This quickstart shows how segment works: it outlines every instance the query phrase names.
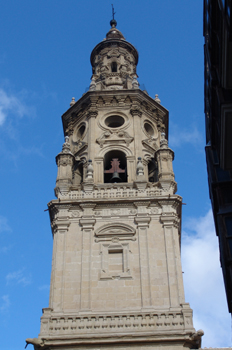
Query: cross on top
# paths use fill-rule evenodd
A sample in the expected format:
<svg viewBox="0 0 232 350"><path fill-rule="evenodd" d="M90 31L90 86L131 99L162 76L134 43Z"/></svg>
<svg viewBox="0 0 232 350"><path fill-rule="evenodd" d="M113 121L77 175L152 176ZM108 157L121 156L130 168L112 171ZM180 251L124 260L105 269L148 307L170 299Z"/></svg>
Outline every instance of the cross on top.
<svg viewBox="0 0 232 350"><path fill-rule="evenodd" d="M114 16L116 13L115 11L114 13L114 8L112 3L112 16L114 21Z"/></svg>

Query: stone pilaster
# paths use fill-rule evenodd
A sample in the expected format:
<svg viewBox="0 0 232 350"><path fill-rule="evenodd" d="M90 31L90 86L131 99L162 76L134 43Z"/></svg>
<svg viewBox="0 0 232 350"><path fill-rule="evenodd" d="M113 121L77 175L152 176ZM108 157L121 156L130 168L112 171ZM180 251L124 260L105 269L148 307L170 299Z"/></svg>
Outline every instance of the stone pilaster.
<svg viewBox="0 0 232 350"><path fill-rule="evenodd" d="M138 235L139 257L140 274L141 290L141 301L142 309L150 308L152 305L152 298L150 280L149 252L148 241L148 232L147 232L151 218L147 214L147 206L150 204L146 202L138 202L134 204L137 206L138 212L137 216L135 217L135 221L137 225L138 229Z"/></svg>
<svg viewBox="0 0 232 350"><path fill-rule="evenodd" d="M65 279L66 250L66 245L67 235L70 224L70 220L68 216L68 210L69 206L67 207L63 207L62 210L58 210L57 216L51 223L53 233L53 237L54 241L53 246L52 269L51 280L49 304L50 308L60 311L63 309L63 303Z"/></svg>
<svg viewBox="0 0 232 350"><path fill-rule="evenodd" d="M93 217L93 210L96 205L91 203L88 203L80 205L84 211L82 219L80 219L80 224L82 228L82 253L81 260L81 278L80 307L81 311L87 311L91 309L91 263L92 251L93 231L96 220Z"/></svg>
<svg viewBox="0 0 232 350"><path fill-rule="evenodd" d="M170 307L175 308L184 302L184 293L182 273L181 263L180 258L179 239L178 232L179 224L179 220L176 214L172 212L164 212L161 216L160 220L163 225L164 238L165 244L165 249L167 266L167 270L169 291Z"/></svg>

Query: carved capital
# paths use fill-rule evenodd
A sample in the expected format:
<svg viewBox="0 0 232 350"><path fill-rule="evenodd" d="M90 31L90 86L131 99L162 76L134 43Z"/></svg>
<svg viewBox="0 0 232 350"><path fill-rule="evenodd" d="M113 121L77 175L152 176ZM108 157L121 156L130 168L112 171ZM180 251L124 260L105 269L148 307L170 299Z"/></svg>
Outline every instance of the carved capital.
<svg viewBox="0 0 232 350"><path fill-rule="evenodd" d="M95 109L91 109L88 111L87 118L96 118L98 114L98 111Z"/></svg>
<svg viewBox="0 0 232 350"><path fill-rule="evenodd" d="M93 211L96 206L96 204L92 203L83 203L81 204L80 205L80 206L84 212L83 215L83 219L84 217L89 218L90 218L94 216L94 212ZM90 219L86 219L88 220Z"/></svg>
<svg viewBox="0 0 232 350"><path fill-rule="evenodd" d="M92 230L95 224L96 220L94 219L80 219L80 225L81 225L83 229Z"/></svg>
<svg viewBox="0 0 232 350"><path fill-rule="evenodd" d="M70 225L70 221L66 219L67 220L62 220L56 219L51 222L51 226L53 234L57 233L58 232L62 234L66 233L68 229L68 228Z"/></svg>
<svg viewBox="0 0 232 350"><path fill-rule="evenodd" d="M180 219L178 218L176 214L172 213L162 214L160 218L161 224L162 222L164 226L175 226L173 227L179 228Z"/></svg>
<svg viewBox="0 0 232 350"><path fill-rule="evenodd" d="M150 224L151 218L149 217L141 217L137 216L136 218L135 216L135 221L139 228L140 227L149 227L149 222Z"/></svg>
<svg viewBox="0 0 232 350"><path fill-rule="evenodd" d="M140 107L137 105L132 105L131 110L130 108L130 112L133 117L137 115L140 117L142 116L142 112Z"/></svg>

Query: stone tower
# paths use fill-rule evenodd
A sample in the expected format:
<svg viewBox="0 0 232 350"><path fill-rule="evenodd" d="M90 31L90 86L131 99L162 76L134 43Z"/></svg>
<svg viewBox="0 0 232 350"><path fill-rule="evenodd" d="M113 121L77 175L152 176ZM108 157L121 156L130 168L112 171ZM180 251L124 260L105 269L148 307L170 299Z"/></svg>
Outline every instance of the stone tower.
<svg viewBox="0 0 232 350"><path fill-rule="evenodd" d="M104 39L91 52L92 77L89 90L77 102L73 99L68 110L62 116L65 139L62 150L56 157L58 172L55 189L56 199L48 204L54 241L53 252L49 307L44 309L41 319L41 330L38 338L27 339L28 343L34 344L35 349L65 350L84 349L162 349L200 348L202 331L195 332L192 322L192 311L185 301L180 256L181 213L182 199L177 195L172 164L174 153L168 146L168 111L161 104L157 94L154 100L145 91L141 91L137 79L136 68L138 61L138 52L124 37L116 27L116 20L111 20L111 28Z"/></svg>

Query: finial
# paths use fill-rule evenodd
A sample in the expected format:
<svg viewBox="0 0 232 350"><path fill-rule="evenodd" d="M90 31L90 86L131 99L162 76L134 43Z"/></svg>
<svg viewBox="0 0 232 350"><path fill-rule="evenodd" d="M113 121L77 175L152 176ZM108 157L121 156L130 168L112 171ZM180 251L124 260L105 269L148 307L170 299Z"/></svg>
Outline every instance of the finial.
<svg viewBox="0 0 232 350"><path fill-rule="evenodd" d="M114 8L112 3L112 20L110 22L111 27L114 28L117 26L117 22L114 18L114 16L116 13L115 11L114 13Z"/></svg>
<svg viewBox="0 0 232 350"><path fill-rule="evenodd" d="M138 157L137 167L136 168L138 177L139 176L143 176L144 174L144 168L142 162L142 158L140 157Z"/></svg>
<svg viewBox="0 0 232 350"><path fill-rule="evenodd" d="M70 149L69 136L65 136L65 142L63 144L62 149L62 153L68 153L66 152L70 153Z"/></svg>
<svg viewBox="0 0 232 350"><path fill-rule="evenodd" d="M76 102L75 101L75 97L72 97L72 99L70 103L71 108Z"/></svg>
<svg viewBox="0 0 232 350"><path fill-rule="evenodd" d="M93 170L92 160L90 159L89 158L87 168L87 172L86 179L90 180L93 179L93 175L94 169Z"/></svg>
<svg viewBox="0 0 232 350"><path fill-rule="evenodd" d="M91 91L95 91L96 89L96 83L94 77L92 77L89 90Z"/></svg>
<svg viewBox="0 0 232 350"><path fill-rule="evenodd" d="M165 149L169 148L168 147L168 142L166 138L166 136L164 132L161 132L161 133L160 148Z"/></svg>
<svg viewBox="0 0 232 350"><path fill-rule="evenodd" d="M160 105L161 101L158 96L158 94L155 94L155 99L154 100L158 103L159 103Z"/></svg>
<svg viewBox="0 0 232 350"><path fill-rule="evenodd" d="M139 84L137 80L137 78L138 77L134 76L132 82L132 89L139 89Z"/></svg>

